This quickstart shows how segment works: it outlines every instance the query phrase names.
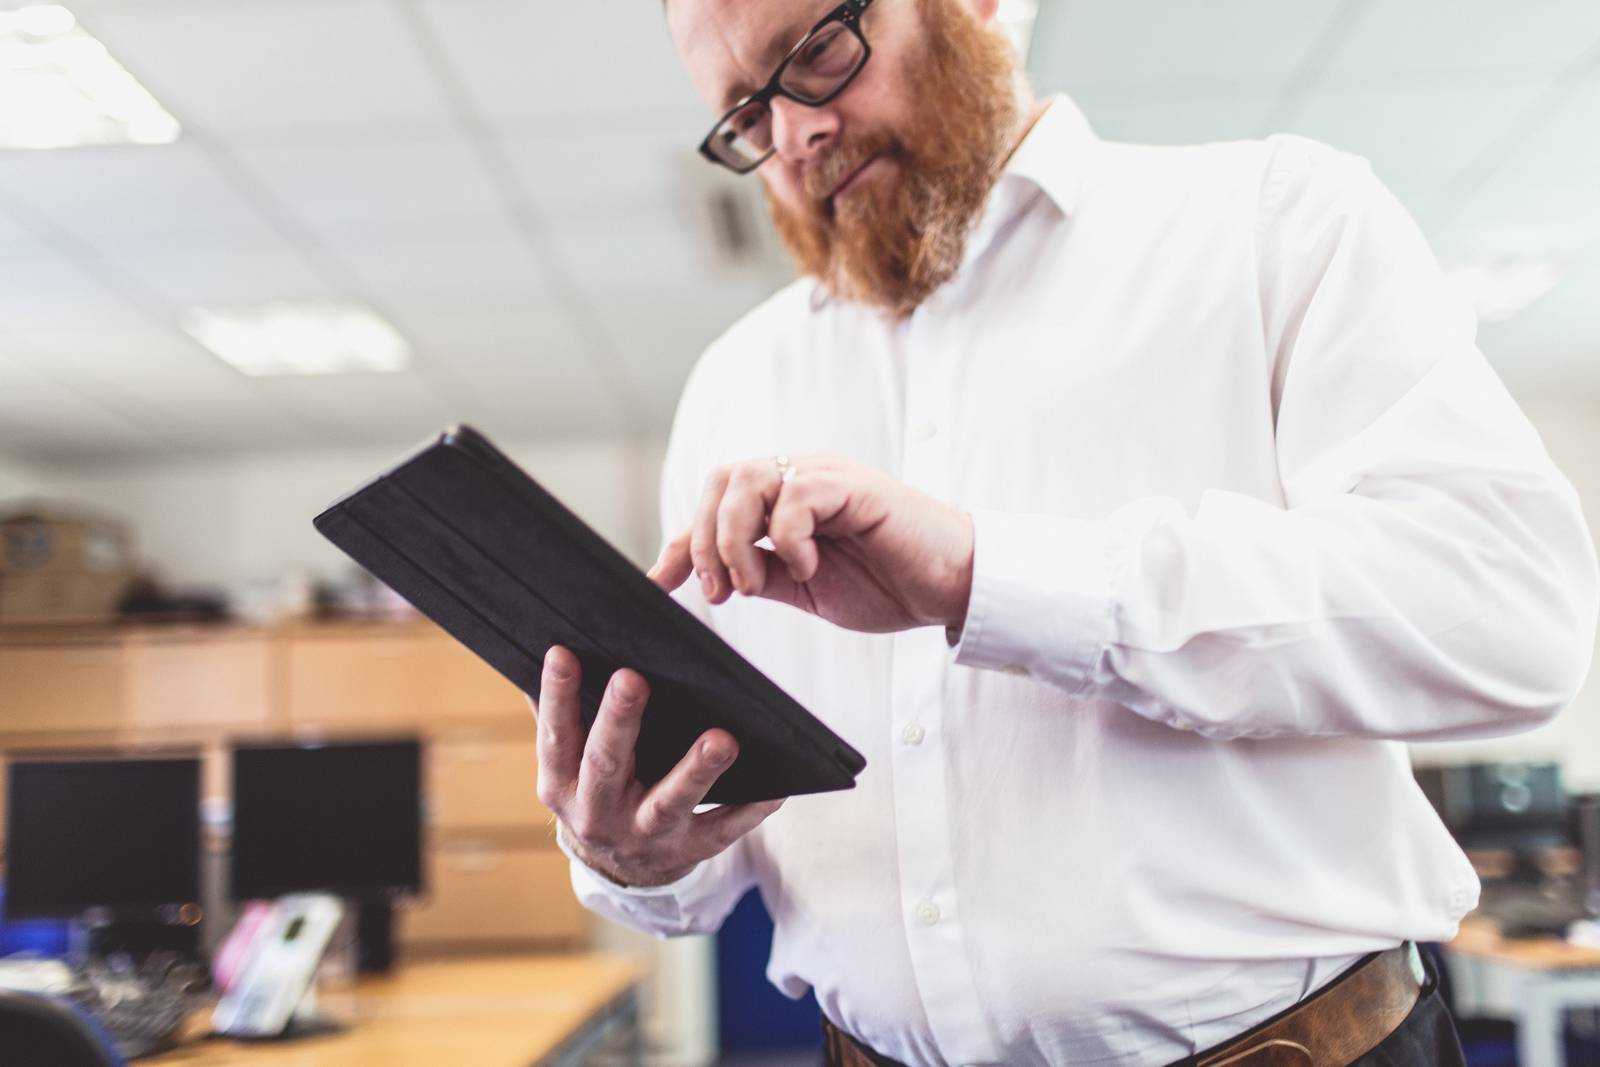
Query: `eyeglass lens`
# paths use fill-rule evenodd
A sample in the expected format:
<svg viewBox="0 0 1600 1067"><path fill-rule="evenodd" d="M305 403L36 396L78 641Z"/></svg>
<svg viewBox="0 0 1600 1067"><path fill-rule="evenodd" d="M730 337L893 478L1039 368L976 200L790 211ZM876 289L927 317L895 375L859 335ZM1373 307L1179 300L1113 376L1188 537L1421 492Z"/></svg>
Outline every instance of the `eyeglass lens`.
<svg viewBox="0 0 1600 1067"><path fill-rule="evenodd" d="M820 28L808 39L783 70L778 83L782 91L807 104L821 103L838 91L857 71L866 57L862 39L842 23L834 22ZM752 101L720 123L711 139L711 148L725 162L739 170L753 166L769 155L773 146L772 119L769 106L765 102Z"/></svg>

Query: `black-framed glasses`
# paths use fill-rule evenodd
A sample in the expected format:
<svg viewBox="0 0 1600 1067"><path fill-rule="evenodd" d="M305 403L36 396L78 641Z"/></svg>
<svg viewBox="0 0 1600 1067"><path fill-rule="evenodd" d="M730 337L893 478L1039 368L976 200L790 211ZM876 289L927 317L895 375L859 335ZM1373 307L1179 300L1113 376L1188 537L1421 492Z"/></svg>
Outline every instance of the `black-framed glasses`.
<svg viewBox="0 0 1600 1067"><path fill-rule="evenodd" d="M861 70L872 53L860 26L861 17L874 0L846 0L817 23L784 58L767 85L732 106L703 141L699 150L706 159L744 175L756 169L775 153L770 100L780 95L806 106L819 107L839 95Z"/></svg>

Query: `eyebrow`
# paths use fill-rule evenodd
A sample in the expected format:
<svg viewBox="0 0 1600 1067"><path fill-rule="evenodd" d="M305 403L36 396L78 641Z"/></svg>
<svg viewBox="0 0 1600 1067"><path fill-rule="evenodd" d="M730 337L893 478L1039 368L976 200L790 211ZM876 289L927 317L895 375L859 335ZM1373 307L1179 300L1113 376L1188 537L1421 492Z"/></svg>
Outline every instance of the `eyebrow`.
<svg viewBox="0 0 1600 1067"><path fill-rule="evenodd" d="M773 67L784 57L815 24L837 5L837 0L833 0L830 6L813 13L809 20L803 16L792 19L771 36L760 54L764 64ZM722 104L724 110L730 108L738 101L757 90L741 80L733 84L725 94Z"/></svg>

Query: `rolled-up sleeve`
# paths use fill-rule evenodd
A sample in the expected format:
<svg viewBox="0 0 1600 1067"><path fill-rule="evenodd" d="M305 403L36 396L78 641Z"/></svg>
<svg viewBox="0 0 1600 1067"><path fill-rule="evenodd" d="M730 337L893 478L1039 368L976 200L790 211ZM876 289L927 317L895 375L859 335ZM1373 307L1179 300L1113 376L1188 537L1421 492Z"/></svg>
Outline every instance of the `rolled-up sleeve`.
<svg viewBox="0 0 1600 1067"><path fill-rule="evenodd" d="M1100 519L975 512L974 585L956 663L1031 673L1087 697L1110 698L1149 718L1216 737L1353 735L1414 740L1467 738L1513 732L1545 722L1571 701L1589 668L1600 592L1594 546L1575 493L1476 346L1472 310L1451 292L1414 222L1358 159L1292 137L1277 140L1262 183L1257 249L1263 336L1271 363L1281 502L1228 491L1207 491L1192 508L1167 497L1133 500Z"/></svg>

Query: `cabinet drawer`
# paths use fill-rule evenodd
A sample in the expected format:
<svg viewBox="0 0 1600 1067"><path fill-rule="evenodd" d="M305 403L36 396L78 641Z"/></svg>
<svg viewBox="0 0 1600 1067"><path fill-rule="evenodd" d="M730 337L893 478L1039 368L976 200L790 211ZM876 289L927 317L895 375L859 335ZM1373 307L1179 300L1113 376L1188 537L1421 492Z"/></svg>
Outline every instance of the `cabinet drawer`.
<svg viewBox="0 0 1600 1067"><path fill-rule="evenodd" d="M529 707L522 692L464 646L441 631L429 630L420 638L417 660L422 699L432 722L469 719L518 724L528 721Z"/></svg>
<svg viewBox="0 0 1600 1067"><path fill-rule="evenodd" d="M0 648L0 733L53 733L83 730L112 730L121 725L125 703L125 655L121 644L106 643L42 647Z"/></svg>
<svg viewBox="0 0 1600 1067"><path fill-rule="evenodd" d="M431 824L439 830L514 830L533 831L554 848L552 816L536 798L536 747L532 722L528 722L525 737L455 732L433 736L426 747L427 798Z"/></svg>
<svg viewBox="0 0 1600 1067"><path fill-rule="evenodd" d="M199 637L172 640L154 637L131 641L127 647L127 707L130 725L137 729L215 725L262 727L271 724L274 699L273 643L262 635L217 638Z"/></svg>
<svg viewBox="0 0 1600 1067"><path fill-rule="evenodd" d="M420 669L417 660L420 641L416 633L355 633L296 636L288 641L285 653L285 700L289 725L299 727L394 726L419 725L425 716L419 696Z"/></svg>
<svg viewBox="0 0 1600 1067"><path fill-rule="evenodd" d="M473 721L513 724L525 721L529 708L519 691L457 642L433 627L417 627L395 632L391 629L356 630L331 634L301 634L289 639L286 657L286 701L290 725L328 727L380 725L421 727L442 722Z"/></svg>
<svg viewBox="0 0 1600 1067"><path fill-rule="evenodd" d="M572 944L586 938L588 917L571 890L566 856L554 849L456 845L431 847L426 857L428 901L422 906L397 913L400 940L412 944L473 944L483 946L536 942Z"/></svg>

